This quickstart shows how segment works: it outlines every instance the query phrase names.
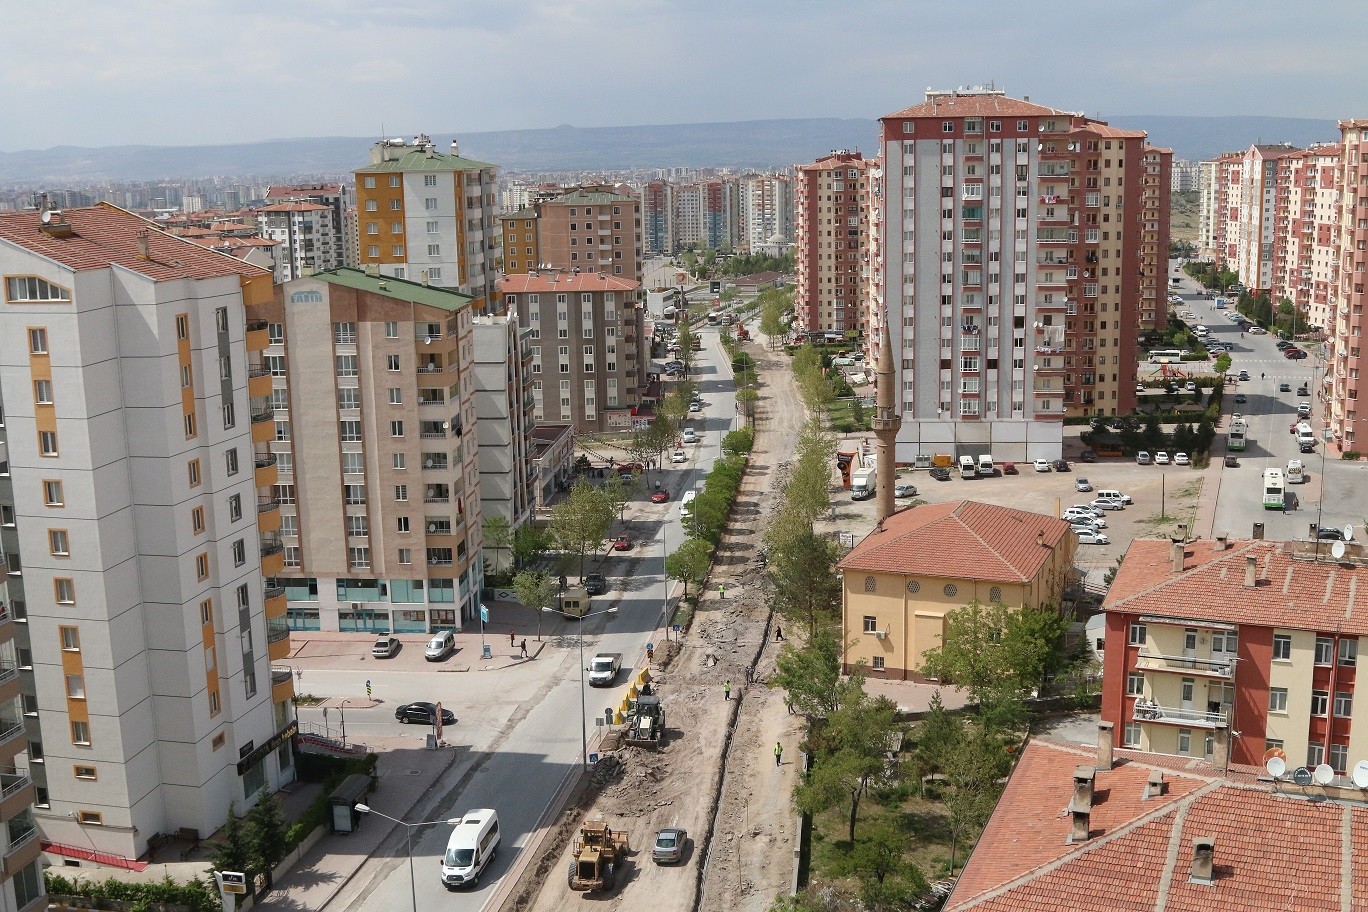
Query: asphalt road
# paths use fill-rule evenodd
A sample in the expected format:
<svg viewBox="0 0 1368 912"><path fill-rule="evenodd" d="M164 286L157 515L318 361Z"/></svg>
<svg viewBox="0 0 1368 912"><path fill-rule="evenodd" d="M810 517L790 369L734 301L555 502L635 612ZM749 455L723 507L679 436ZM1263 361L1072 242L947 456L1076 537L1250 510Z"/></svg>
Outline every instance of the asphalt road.
<svg viewBox="0 0 1368 912"><path fill-rule="evenodd" d="M451 819L473 808L494 807L499 813L503 845L475 889L449 893L439 880L440 859L452 828L445 825L430 826L414 834L413 847L417 907L473 912L482 908L525 844L557 790L581 760L581 725L579 643L572 624L536 662L496 671L451 675L438 672L309 672L311 691L358 692L368 674L387 703L373 710L347 712L348 737L364 741L368 732L394 730L393 707L404 701L435 698L434 689L460 691L453 699L443 701L461 720L447 738L487 747L490 752L476 759L477 770L458 786L471 764L459 764L415 810L415 821ZM595 612L615 602L620 610L584 620L584 658L597 651L622 652L626 663L635 660L654 636L664 608L663 552L676 548L683 539L677 504L681 492L700 483L720 451L720 437L733 424L735 402L730 369L714 331L704 330L704 348L694 374L707 407L690 419L702 431L700 444L690 445L691 462L663 470L673 497L661 521L659 509L645 500L631 510L628 526L636 545L632 551L607 557L602 569L615 589L595 600ZM402 830L384 844L388 855L371 859L331 906L351 912L389 912L409 905L409 869ZM627 675L612 691L585 689L584 711L591 727L606 707L618 703ZM307 710L305 721L322 721Z"/></svg>

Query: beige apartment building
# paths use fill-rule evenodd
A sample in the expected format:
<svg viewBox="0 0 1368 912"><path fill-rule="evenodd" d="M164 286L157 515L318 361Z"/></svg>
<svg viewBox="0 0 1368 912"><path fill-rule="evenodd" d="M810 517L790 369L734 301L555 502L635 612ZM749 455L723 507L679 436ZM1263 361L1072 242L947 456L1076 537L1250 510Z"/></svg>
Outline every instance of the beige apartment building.
<svg viewBox="0 0 1368 912"><path fill-rule="evenodd" d="M271 300L271 273L171 235L129 212L103 204L70 210L0 214L0 269L5 297L0 312L0 385L12 506L0 505L10 608L28 635L17 669L30 745L22 761L14 752L15 678L0 671L0 743L0 816L10 818L4 871L13 880L26 830L13 805L24 791L7 792L21 767L37 788L34 816L48 853L78 859L94 851L136 859L155 835L185 828L207 835L223 824L234 801L239 811L293 778L293 680L270 663L288 655L279 508L271 490L271 466L258 446L263 425L252 403L269 394L270 378L259 368L267 327L249 322L246 311Z"/></svg>
<svg viewBox="0 0 1368 912"><path fill-rule="evenodd" d="M870 190L869 168L874 164L857 152L840 150L796 169L795 188L795 260L797 272L795 307L799 325L808 332L829 331L859 331L864 327L869 283L870 205L874 198Z"/></svg>
<svg viewBox="0 0 1368 912"><path fill-rule="evenodd" d="M506 275L514 275L550 269L591 273L603 273L640 282L642 278L642 218L640 197L624 185L587 185L553 193L543 193L527 208L502 216L503 242L503 268Z"/></svg>
<svg viewBox="0 0 1368 912"><path fill-rule="evenodd" d="M647 393L647 350L643 332L644 315L639 281L603 273L541 272L507 276L500 282L504 305L530 328L532 385L535 422L573 425L577 433L598 433L635 427L637 411Z"/></svg>
<svg viewBox="0 0 1368 912"><path fill-rule="evenodd" d="M483 521L499 516L516 529L530 519L536 504L535 447L533 437L535 401L533 390L531 329L521 325L517 313L509 311L502 314L476 317L473 322L476 428L478 447L480 499Z"/></svg>
<svg viewBox="0 0 1368 912"><path fill-rule="evenodd" d="M460 627L478 615L478 594L482 584L480 498L476 421L472 298L455 290L341 268L279 285L273 300L251 306L249 316L265 335L261 388L254 390L251 406L260 459L277 473L272 495L280 504L283 565L279 575L287 596L289 626L295 629L419 633Z"/></svg>

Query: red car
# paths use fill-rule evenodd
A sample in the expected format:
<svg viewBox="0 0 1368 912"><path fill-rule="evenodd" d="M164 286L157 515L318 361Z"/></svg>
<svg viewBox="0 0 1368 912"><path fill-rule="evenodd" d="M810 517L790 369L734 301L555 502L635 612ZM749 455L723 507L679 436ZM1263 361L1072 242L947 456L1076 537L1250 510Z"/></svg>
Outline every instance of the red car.
<svg viewBox="0 0 1368 912"><path fill-rule="evenodd" d="M632 547L632 542L627 536L618 536L613 543L613 550L618 551L629 551Z"/></svg>
<svg viewBox="0 0 1368 912"><path fill-rule="evenodd" d="M669 498L668 492L664 490L655 490L650 496L651 502L658 504L667 502Z"/></svg>

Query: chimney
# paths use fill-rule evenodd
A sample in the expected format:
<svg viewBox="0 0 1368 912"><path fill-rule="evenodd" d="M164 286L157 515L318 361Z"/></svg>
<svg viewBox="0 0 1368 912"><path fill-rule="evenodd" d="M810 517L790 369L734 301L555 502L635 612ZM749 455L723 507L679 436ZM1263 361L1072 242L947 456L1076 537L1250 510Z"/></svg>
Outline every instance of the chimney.
<svg viewBox="0 0 1368 912"><path fill-rule="evenodd" d="M1193 855L1189 883L1212 884L1214 880L1214 836L1200 836L1193 839Z"/></svg>
<svg viewBox="0 0 1368 912"><path fill-rule="evenodd" d="M1264 540L1264 524L1261 522L1257 522L1253 524L1252 533L1252 538L1255 540Z"/></svg>
<svg viewBox="0 0 1368 912"><path fill-rule="evenodd" d="M1253 588L1257 586L1257 566L1258 560L1255 555L1247 555L1246 560L1245 571L1243 584L1245 588Z"/></svg>
<svg viewBox="0 0 1368 912"><path fill-rule="evenodd" d="M1096 769L1102 771L1110 771L1113 765L1114 731L1114 722L1099 722L1098 727Z"/></svg>
<svg viewBox="0 0 1368 912"><path fill-rule="evenodd" d="M1075 768L1074 779L1074 792L1070 807L1072 824L1069 842L1074 843L1086 841L1090 838L1090 814L1093 798L1095 771L1094 766L1080 765Z"/></svg>
<svg viewBox="0 0 1368 912"><path fill-rule="evenodd" d="M1212 763L1213 768L1224 771L1229 764L1230 736L1229 729L1222 724L1218 724L1213 731L1213 738Z"/></svg>
<svg viewBox="0 0 1368 912"><path fill-rule="evenodd" d="M1186 541L1188 528L1186 524L1177 524L1174 535L1185 541Z"/></svg>
<svg viewBox="0 0 1368 912"><path fill-rule="evenodd" d="M1214 537L1214 544L1213 551L1222 552L1228 548L1228 533L1223 532Z"/></svg>
<svg viewBox="0 0 1368 912"><path fill-rule="evenodd" d="M1309 524L1309 530L1308 537L1313 540L1316 540L1318 535L1319 527L1317 523L1313 522Z"/></svg>
<svg viewBox="0 0 1368 912"><path fill-rule="evenodd" d="M138 259L145 260L150 260L150 239L148 230L142 230L137 232L135 236L136 246L136 255Z"/></svg>
<svg viewBox="0 0 1368 912"><path fill-rule="evenodd" d="M1156 798L1161 797L1165 792L1166 785L1164 777L1164 773L1160 770L1151 770L1144 794L1144 799Z"/></svg>
<svg viewBox="0 0 1368 912"><path fill-rule="evenodd" d="M1182 572L1184 568L1185 548L1185 543L1183 539L1175 534L1171 539L1171 550L1172 566L1173 572L1178 573Z"/></svg>

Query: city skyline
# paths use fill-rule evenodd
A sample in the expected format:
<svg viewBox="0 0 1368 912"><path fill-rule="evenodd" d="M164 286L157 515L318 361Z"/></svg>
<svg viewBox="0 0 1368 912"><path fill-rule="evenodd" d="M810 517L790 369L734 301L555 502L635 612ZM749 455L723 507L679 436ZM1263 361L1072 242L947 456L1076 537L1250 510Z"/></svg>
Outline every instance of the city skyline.
<svg viewBox="0 0 1368 912"><path fill-rule="evenodd" d="M3 148L8 152L65 145L206 144L308 135L402 135L445 128L476 131L547 127L568 123L583 127L817 116L876 117L903 107L924 90L990 82L1016 96L1077 97L1075 71L1041 66L1041 53L1056 37L1045 19L1023 22L1000 0L978 5L971 20L954 8L870 0L847 6L692 3L485 2L457 11L423 0L395 9L339 0L320 18L316 6L250 3L223 16L190 6L166 8L135 0L114 10L79 0L59 18L43 7L21 8L5 13L10 50L0 68L0 91L12 108ZM1314 33L1288 33L1281 11L1244 6L1237 18L1220 15L1231 4L1214 1L1189 5L1186 15L1154 19L1149 8L1118 9L1092 23L1091 40L1114 50L1090 64L1086 115L1097 117L1221 112L1331 118L1351 116L1368 105L1368 86L1353 78L1351 57L1327 55ZM578 49L601 40L605 29L645 59L660 60L609 95L590 91L597 70ZM460 65L449 70L457 91L393 93L393 84L427 78L457 48ZM276 48L327 47L319 62L332 72L319 80ZM1347 31L1368 24L1368 10L1341 3L1335 21ZM280 103L295 91L308 93L310 106ZM1220 42L1195 24L1220 22ZM213 33L215 41L207 48L193 36ZM1308 96L1304 88L1313 77L1319 91Z"/></svg>

